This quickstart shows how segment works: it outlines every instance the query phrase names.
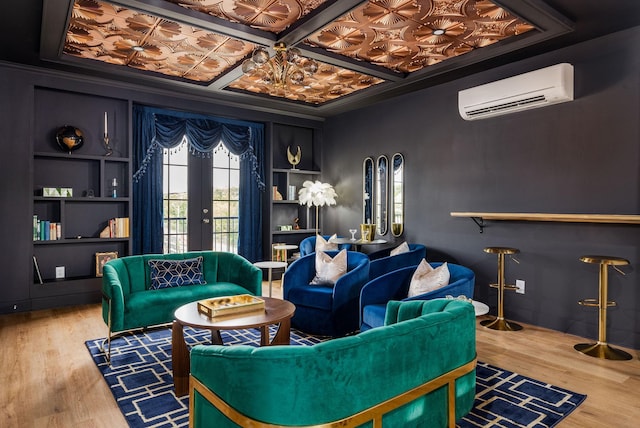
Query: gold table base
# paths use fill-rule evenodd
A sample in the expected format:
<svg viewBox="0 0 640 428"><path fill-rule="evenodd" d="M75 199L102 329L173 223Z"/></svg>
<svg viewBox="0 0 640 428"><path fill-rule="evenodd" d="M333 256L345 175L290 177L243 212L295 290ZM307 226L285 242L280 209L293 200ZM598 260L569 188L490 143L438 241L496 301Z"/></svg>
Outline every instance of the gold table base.
<svg viewBox="0 0 640 428"><path fill-rule="evenodd" d="M606 343L583 343L574 345L574 349L586 355L598 358L612 360L630 360L634 357L628 353L619 349L613 348Z"/></svg>
<svg viewBox="0 0 640 428"><path fill-rule="evenodd" d="M496 318L494 319L484 320L480 322L481 325L487 328L495 330L504 331L517 331L522 330L522 326L514 322L510 322L503 318Z"/></svg>

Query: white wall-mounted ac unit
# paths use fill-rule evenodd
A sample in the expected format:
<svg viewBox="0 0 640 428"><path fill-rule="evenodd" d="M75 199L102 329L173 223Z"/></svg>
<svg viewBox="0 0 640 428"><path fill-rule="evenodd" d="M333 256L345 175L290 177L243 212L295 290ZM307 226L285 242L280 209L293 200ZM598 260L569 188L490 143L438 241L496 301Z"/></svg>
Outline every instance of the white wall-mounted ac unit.
<svg viewBox="0 0 640 428"><path fill-rule="evenodd" d="M464 120L473 120L506 114L573 100L573 65L566 63L561 63L555 65L475 87L459 91L458 98L459 112Z"/></svg>

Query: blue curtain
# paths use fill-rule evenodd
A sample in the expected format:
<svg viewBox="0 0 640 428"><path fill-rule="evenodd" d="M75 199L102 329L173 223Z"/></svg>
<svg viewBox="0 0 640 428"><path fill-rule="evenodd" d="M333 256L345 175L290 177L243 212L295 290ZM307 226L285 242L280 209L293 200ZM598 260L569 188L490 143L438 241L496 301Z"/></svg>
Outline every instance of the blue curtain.
<svg viewBox="0 0 640 428"><path fill-rule="evenodd" d="M170 149L178 146L186 135L190 152L197 156L209 156L220 141L234 154L240 157L240 185L238 253L251 261L260 260L262 251L262 217L261 200L264 189L264 124L229 120L188 113L134 105L134 143L133 160L136 170L133 176L133 249L134 254L155 253L162 253L162 149Z"/></svg>

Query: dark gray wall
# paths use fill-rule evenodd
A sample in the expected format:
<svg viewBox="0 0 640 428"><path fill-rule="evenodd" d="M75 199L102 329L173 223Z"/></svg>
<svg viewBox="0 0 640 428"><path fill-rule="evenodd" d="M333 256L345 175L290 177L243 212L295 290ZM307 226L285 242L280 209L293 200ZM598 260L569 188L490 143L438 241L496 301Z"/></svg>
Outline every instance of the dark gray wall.
<svg viewBox="0 0 640 428"><path fill-rule="evenodd" d="M2 274L0 281L0 313L20 311L66 304L86 303L86 297L67 295L35 304L31 294L33 245L32 239L33 193L33 142L36 137L34 129L35 118L34 91L39 87L71 92L86 95L87 111L109 99L126 100L129 104L137 103L203 113L224 117L264 122L266 126L266 155L270 160L271 150L271 132L273 123L317 129L319 135L324 121L311 117L284 116L275 112L246 109L239 105L222 104L205 98L111 82L103 79L82 78L68 73L46 71L0 62L0 128L2 155L0 159L0 255L0 270ZM265 254L270 254L270 237L268 213L265 218ZM270 168L265 168L267 189L270 189ZM269 194L264 195L266 214L268 211ZM61 102L56 113L64 112L66 106ZM67 115L69 123L74 123L71 112ZM101 116L96 118L96 123L101 123ZM126 133L130 137L131 133L128 129ZM79 111L76 105L74 111Z"/></svg>
<svg viewBox="0 0 640 428"><path fill-rule="evenodd" d="M339 195L338 206L325 209L325 230L348 236L348 230L361 222L361 164L364 157L401 152L406 156L406 219L404 239L450 254L477 273L475 298L490 304L495 314L496 293L486 285L496 280L496 256L482 252L485 246L512 246L520 249L519 263L507 262L507 281L526 280L526 294L506 294L505 317L586 337L597 338L597 310L576 305L580 298L597 297L598 267L579 262L580 255L597 254L623 257L632 261L624 277L611 270L609 285L610 297L619 303L609 311L609 342L640 349L640 288L638 270L639 263L640 226L624 225L522 222L490 222L481 235L471 219L451 218L450 211L640 214L639 164L640 156L640 55L640 27L478 74L327 120L322 179L334 184ZM558 63L567 61L575 66L575 101L470 123L458 116L457 95L459 90Z"/></svg>

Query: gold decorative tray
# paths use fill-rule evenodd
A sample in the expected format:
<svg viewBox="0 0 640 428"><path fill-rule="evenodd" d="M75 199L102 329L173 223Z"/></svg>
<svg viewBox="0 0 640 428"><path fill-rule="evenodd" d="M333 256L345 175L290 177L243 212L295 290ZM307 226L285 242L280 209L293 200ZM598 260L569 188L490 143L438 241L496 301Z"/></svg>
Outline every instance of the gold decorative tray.
<svg viewBox="0 0 640 428"><path fill-rule="evenodd" d="M227 296L208 299L198 301L197 307L199 312L210 318L254 312L265 312L265 303L263 299L247 294L241 294L243 295Z"/></svg>

